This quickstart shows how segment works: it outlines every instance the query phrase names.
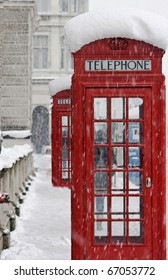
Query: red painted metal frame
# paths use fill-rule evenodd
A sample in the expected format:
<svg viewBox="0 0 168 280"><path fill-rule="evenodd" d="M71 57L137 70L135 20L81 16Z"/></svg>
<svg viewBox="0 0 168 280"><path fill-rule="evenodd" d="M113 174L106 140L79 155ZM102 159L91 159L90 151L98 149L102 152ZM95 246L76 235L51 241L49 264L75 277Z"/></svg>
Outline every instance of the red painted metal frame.
<svg viewBox="0 0 168 280"><path fill-rule="evenodd" d="M53 186L71 187L71 179L65 180L62 179L62 124L61 120L62 116L67 116L69 120L70 117L71 119L71 102L70 90L64 90L57 93L53 96L52 117L52 180ZM68 104L59 104L60 99L61 100L66 100L70 101L70 103ZM69 175L70 174L72 170L68 170ZM72 141L68 138L68 142ZM68 153L68 157L70 156L70 153ZM71 161L70 157L69 159L69 161ZM70 127L68 127L69 131Z"/></svg>
<svg viewBox="0 0 168 280"><path fill-rule="evenodd" d="M72 247L72 259L88 259L93 257L88 254L88 246L91 246L87 239L89 229L87 226L87 220L89 219L91 203L87 199L90 194L90 184L86 175L93 171L88 169L91 152L91 147L86 140L88 127L86 127L87 119L91 112L86 103L87 88L95 88L102 89L126 87L139 88L143 88L147 87L151 89L151 97L152 121L151 125L152 141L151 169L152 175L152 192L151 199L152 211L151 215L152 219L151 239L152 245L152 254L151 259L165 259L166 257L166 171L166 166L165 121L165 88L164 77L162 73L162 58L164 51L144 42L127 39L128 47L126 50L112 50L109 46L109 39L105 39L96 41L85 46L80 50L74 54L75 66L75 71L72 82L72 149L73 153L72 158ZM113 72L99 71L85 72L85 60L91 59L103 60L112 59L110 60L119 59L148 59L152 60L152 70L147 72L143 71L139 72L134 71L124 72ZM105 254L100 256L97 254L96 259L106 259Z"/></svg>

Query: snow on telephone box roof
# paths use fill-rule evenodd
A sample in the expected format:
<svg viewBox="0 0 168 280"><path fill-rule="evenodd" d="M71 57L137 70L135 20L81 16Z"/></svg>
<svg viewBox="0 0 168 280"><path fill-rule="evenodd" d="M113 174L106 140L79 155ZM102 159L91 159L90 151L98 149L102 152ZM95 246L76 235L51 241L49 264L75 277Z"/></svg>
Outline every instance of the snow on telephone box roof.
<svg viewBox="0 0 168 280"><path fill-rule="evenodd" d="M71 75L66 75L68 76L58 77L55 79L51 81L50 80L49 87L49 92L51 96L52 94L52 96L56 94L61 91L65 90L70 89L71 85Z"/></svg>
<svg viewBox="0 0 168 280"><path fill-rule="evenodd" d="M121 37L126 38L133 39L146 42L165 50L168 45L168 20L165 18L153 13L142 10L132 9L122 9L118 10L114 9L99 12L97 11L92 11L85 13L73 18L67 22L64 29L65 31L65 41L68 48L72 53L77 51L83 47L83 46L99 39L114 37Z"/></svg>

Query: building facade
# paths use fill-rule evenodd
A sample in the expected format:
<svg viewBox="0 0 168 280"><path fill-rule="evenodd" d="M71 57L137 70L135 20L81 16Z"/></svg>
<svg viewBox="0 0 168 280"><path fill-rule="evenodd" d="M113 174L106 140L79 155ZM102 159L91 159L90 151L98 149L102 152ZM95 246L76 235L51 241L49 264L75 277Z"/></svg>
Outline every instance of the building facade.
<svg viewBox="0 0 168 280"><path fill-rule="evenodd" d="M27 131L26 139L30 137L30 133L31 121L32 83L31 79L32 75L32 60L31 62L32 39L35 23L35 0L0 0L0 47L1 51L0 62L0 84L1 106L1 129L6 139L4 143L11 141L16 136L11 136L10 131L18 131L21 133L16 135L19 138L25 138L25 133L23 137L21 131Z"/></svg>
<svg viewBox="0 0 168 280"><path fill-rule="evenodd" d="M88 0L85 1L81 0L37 0L38 26L35 31L33 38L33 59L32 63L33 67L32 84L32 142L34 145L36 152L41 152L43 147L50 143L50 112L51 102L49 94L48 85L50 81L58 77L62 77L66 75L72 75L73 71L73 61L70 53L66 50L64 42L64 24L73 17L85 12L88 11Z"/></svg>

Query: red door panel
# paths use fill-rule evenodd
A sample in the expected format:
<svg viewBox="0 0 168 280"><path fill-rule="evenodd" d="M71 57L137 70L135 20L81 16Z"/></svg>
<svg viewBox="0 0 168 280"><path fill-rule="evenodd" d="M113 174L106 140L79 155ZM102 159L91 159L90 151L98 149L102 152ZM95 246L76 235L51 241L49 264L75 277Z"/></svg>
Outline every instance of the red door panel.
<svg viewBox="0 0 168 280"><path fill-rule="evenodd" d="M87 203L85 223L86 241L86 259L152 259L151 232L151 126L151 88L110 88L108 89L87 89L86 94L86 155L86 187L87 185L86 199Z"/></svg>

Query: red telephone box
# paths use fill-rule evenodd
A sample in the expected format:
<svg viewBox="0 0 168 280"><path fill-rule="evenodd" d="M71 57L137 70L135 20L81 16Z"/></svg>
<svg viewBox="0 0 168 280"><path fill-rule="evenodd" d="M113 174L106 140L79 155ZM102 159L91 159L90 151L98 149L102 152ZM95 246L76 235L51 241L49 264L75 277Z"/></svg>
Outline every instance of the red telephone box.
<svg viewBox="0 0 168 280"><path fill-rule="evenodd" d="M64 90L57 93L53 96L52 119L52 181L54 186L64 186L71 187L71 105L70 90Z"/></svg>
<svg viewBox="0 0 168 280"><path fill-rule="evenodd" d="M96 41L84 46L74 54L75 70L72 82L72 141L73 149L72 164L73 168L72 177L73 182L72 187L72 259L166 259L165 186L165 92L164 77L162 73L162 62L163 50L145 42L122 38L109 38Z"/></svg>

